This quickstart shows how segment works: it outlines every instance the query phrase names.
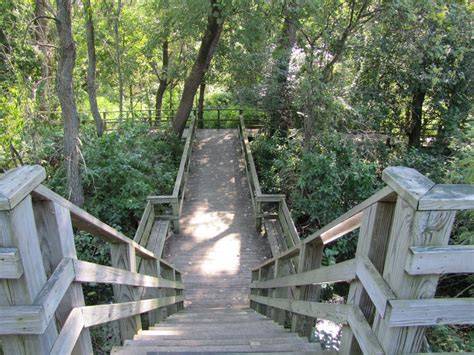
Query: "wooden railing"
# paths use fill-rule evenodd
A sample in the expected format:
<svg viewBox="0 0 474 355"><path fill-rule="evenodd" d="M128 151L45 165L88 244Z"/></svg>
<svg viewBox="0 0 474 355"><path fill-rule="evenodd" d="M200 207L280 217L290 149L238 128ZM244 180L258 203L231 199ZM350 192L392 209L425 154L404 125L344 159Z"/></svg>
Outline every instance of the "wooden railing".
<svg viewBox="0 0 474 355"><path fill-rule="evenodd" d="M46 175L44 169L39 166L24 166L7 172L0 179L0 340L5 354L67 354L72 352L82 354L92 354L91 341L88 328L93 326L118 320L122 340L130 339L141 330L141 313L148 313L150 318L158 321L170 313L183 308L183 285L180 272L156 255L110 226L104 223L50 190L41 184ZM91 234L110 243L111 267L78 260L75 249L73 227ZM112 285L115 303L85 306L81 283L103 283Z"/></svg>
<svg viewBox="0 0 474 355"><path fill-rule="evenodd" d="M239 132L240 142L245 161L246 174L250 192L251 202L253 208L257 231L260 232L264 226L263 222L265 218L274 218L278 221L282 234L282 240L274 242L270 241L273 253L283 251L294 246L300 242L300 238L286 202L285 194L266 194L262 193L255 164L251 150L243 116L240 117Z"/></svg>
<svg viewBox="0 0 474 355"><path fill-rule="evenodd" d="M251 307L283 324L291 324L291 330L310 337L317 317L344 324L340 352L344 354L394 354L420 352L426 326L444 324L474 324L474 298L434 298L440 273L474 273L474 246L448 246L451 231L457 210L474 209L474 185L437 185L413 169L401 167L389 167L383 171L383 179L388 186L318 231L253 270L250 296ZM321 266L325 245L360 227L355 258L332 265ZM321 284L349 282L350 287L346 304L335 304L320 301Z"/></svg>
<svg viewBox="0 0 474 355"><path fill-rule="evenodd" d="M152 215L160 219L167 219L172 221L174 233L180 233L179 220L181 215L185 193L185 189L191 162L193 143L197 126L196 125L196 120L193 116L190 120L189 128L186 133L186 140L178 171L173 190L172 195L167 195L149 196L145 212L150 211L148 217L144 214L142 218L142 222L148 218L153 219ZM157 213L154 209L158 206L164 208L164 212Z"/></svg>

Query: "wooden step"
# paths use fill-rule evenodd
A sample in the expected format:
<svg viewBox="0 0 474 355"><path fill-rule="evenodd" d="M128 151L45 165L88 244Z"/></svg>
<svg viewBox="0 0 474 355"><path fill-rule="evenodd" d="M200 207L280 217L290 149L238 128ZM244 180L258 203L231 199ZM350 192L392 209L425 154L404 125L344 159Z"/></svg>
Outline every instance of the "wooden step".
<svg viewBox="0 0 474 355"><path fill-rule="evenodd" d="M237 345L266 344L279 344L284 343L293 344L299 344L306 341L290 334L285 334L284 336L271 338L258 338L236 339L204 339L186 340L177 339L169 340L171 339L164 340L159 338L148 340L125 340L125 346L153 346L157 345L162 346L196 346L213 345L217 346L224 345Z"/></svg>
<svg viewBox="0 0 474 355"><path fill-rule="evenodd" d="M206 346L168 346L164 347L160 346L133 346L113 347L111 354L146 354L150 355L162 352L179 352L183 353L190 352L216 352L220 353L227 352L281 352L302 351L313 352L314 355L320 352L318 348L303 344L299 345L293 344L266 344L262 345L228 345ZM131 349L134 352L130 352Z"/></svg>

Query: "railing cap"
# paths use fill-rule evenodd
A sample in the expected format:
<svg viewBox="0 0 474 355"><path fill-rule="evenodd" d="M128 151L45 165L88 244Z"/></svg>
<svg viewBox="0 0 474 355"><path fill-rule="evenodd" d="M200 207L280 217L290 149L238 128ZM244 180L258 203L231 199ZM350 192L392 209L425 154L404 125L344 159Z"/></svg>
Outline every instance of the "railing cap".
<svg viewBox="0 0 474 355"><path fill-rule="evenodd" d="M418 202L435 184L435 183L414 169L405 167L397 166L399 167L388 167L383 171L382 178L385 183L389 186L411 206L416 210L418 207Z"/></svg>
<svg viewBox="0 0 474 355"><path fill-rule="evenodd" d="M11 210L37 187L46 177L46 173L44 168L38 165L33 165L31 166L23 166L7 171L0 179L0 210Z"/></svg>

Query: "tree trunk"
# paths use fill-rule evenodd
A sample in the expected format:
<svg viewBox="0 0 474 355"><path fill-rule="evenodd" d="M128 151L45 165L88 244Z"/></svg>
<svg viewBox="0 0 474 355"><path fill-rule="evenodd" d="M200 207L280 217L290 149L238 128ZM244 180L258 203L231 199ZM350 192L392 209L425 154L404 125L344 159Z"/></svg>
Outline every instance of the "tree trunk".
<svg viewBox="0 0 474 355"><path fill-rule="evenodd" d="M84 10L84 14L86 21L86 31L87 49L88 57L87 80L87 89L90 107L91 112L95 123L97 134L100 137L103 133L103 125L97 102L96 91L96 61L95 40L92 9L90 0L83 0Z"/></svg>
<svg viewBox="0 0 474 355"><path fill-rule="evenodd" d="M290 104L288 83L289 67L293 48L296 42L296 28L293 22L289 17L285 17L280 40L278 46L275 50L276 56L268 91L270 101L269 105L271 110L270 115L270 134L272 135L276 131L280 131L284 134L288 131L289 123L290 110L289 108Z"/></svg>
<svg viewBox="0 0 474 355"><path fill-rule="evenodd" d="M57 0L57 19L56 23L59 39L59 50L57 81L57 92L62 111L63 122L64 126L64 149L67 179L67 190L70 201L79 206L83 206L84 200L83 191L81 183L79 160L79 118L76 107L73 86L73 71L75 63L76 52L72 34L71 21L71 0Z"/></svg>
<svg viewBox="0 0 474 355"><path fill-rule="evenodd" d="M164 94L168 85L169 56L168 45L169 45L168 40L164 40L162 46L162 65L161 76L159 81L159 85L158 89L156 93L155 110L156 110L155 117L155 125L159 124L161 120L161 116L162 106Z"/></svg>
<svg viewBox="0 0 474 355"><path fill-rule="evenodd" d="M220 7L221 3L216 0L210 0L212 10L207 19L207 27L204 35L202 39L198 55L190 73L185 82L181 99L178 109L173 121L173 128L179 136L182 136L187 120L192 109L193 100L197 90L202 81L217 47L218 42L223 28L223 20Z"/></svg>
<svg viewBox="0 0 474 355"><path fill-rule="evenodd" d="M204 101L206 84L204 78L202 82L201 82L199 94L198 105L197 120L198 118L198 128L203 129L204 127Z"/></svg>
<svg viewBox="0 0 474 355"><path fill-rule="evenodd" d="M426 91L419 88L417 88L413 94L412 98L411 109L411 117L410 128L408 132L408 141L409 146L418 147L420 146L421 135L422 123L423 103L425 98Z"/></svg>
<svg viewBox="0 0 474 355"><path fill-rule="evenodd" d="M44 16L46 16L46 0L35 0L35 26L36 40L43 57L41 61L41 81L39 93L39 110L43 112L48 112L49 110L48 98L50 89L50 69L49 71L50 58L48 44L48 34L49 32L47 20Z"/></svg>
<svg viewBox="0 0 474 355"><path fill-rule="evenodd" d="M123 118L123 109L124 87L124 83L121 59L122 59L122 46L121 42L119 29L120 17L122 6L122 1L118 0L117 9L115 14L114 25L113 24L114 30L116 58L118 78L119 84L119 121L121 125Z"/></svg>

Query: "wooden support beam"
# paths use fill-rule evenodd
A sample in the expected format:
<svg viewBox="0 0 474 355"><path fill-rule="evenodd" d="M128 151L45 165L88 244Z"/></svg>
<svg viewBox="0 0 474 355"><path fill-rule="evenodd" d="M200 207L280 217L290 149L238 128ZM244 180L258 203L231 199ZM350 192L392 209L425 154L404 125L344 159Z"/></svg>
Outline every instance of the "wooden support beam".
<svg viewBox="0 0 474 355"><path fill-rule="evenodd" d="M18 279L22 276L23 272L23 268L22 266L18 248L0 248L0 279Z"/></svg>
<svg viewBox="0 0 474 355"><path fill-rule="evenodd" d="M377 338L373 332L370 326L361 310L356 306L352 306L348 314L348 322L351 329L363 354L376 354L385 355L385 353Z"/></svg>
<svg viewBox="0 0 474 355"><path fill-rule="evenodd" d="M139 314L151 311L158 308L175 304L184 300L183 296L172 296L158 299L150 299L138 301L101 305L81 307L81 308L84 319L84 326L89 327L110 322L110 321L119 320L126 318L131 318L139 316Z"/></svg>
<svg viewBox="0 0 474 355"><path fill-rule="evenodd" d="M74 352L74 349L78 340L85 330L84 327L84 321L81 308L74 308L69 314L59 335L55 342L51 351L51 355L57 355L70 354Z"/></svg>
<svg viewBox="0 0 474 355"><path fill-rule="evenodd" d="M75 278L76 283L77 282L110 283L111 284L141 287L179 288L177 289L184 289L182 282L172 281L125 270L117 268L105 266L79 260L74 260Z"/></svg>
<svg viewBox="0 0 474 355"><path fill-rule="evenodd" d="M349 281L355 278L356 272L356 265L355 258L347 261L325 267L323 267L308 271L277 278L270 280L257 282L253 282L250 284L250 288L271 288L296 286L313 285L325 283L332 283L345 281Z"/></svg>
<svg viewBox="0 0 474 355"><path fill-rule="evenodd" d="M447 298L445 299L429 299L407 300L391 300L388 320L388 324L392 327L421 326L427 326L445 324L474 324L474 299L470 298Z"/></svg>
<svg viewBox="0 0 474 355"><path fill-rule="evenodd" d="M408 256L405 268L408 274L413 275L441 274L454 273L474 273L474 245L450 245L448 246L416 246L410 247L410 252Z"/></svg>
<svg viewBox="0 0 474 355"><path fill-rule="evenodd" d="M2 201L0 212L0 247L17 248L20 253L24 272L19 279L0 279L0 307L8 307L18 305L31 305L47 281L45 269L43 263L37 229L33 212L33 206L30 194L32 189L39 184L45 175L43 169L38 167L26 167L22 169L16 169L3 175L0 179L0 197ZM52 322L45 328L43 335L13 335L0 337L4 354L48 354L57 335L56 325Z"/></svg>
<svg viewBox="0 0 474 355"><path fill-rule="evenodd" d="M455 210L474 209L474 185L468 185L458 184L454 185L448 184L440 184L435 186L420 198L418 206L418 210Z"/></svg>
<svg viewBox="0 0 474 355"><path fill-rule="evenodd" d="M410 299L429 298L434 296L439 276L435 275L417 276L409 276L404 269L412 246L437 245L447 244L456 213L452 211L415 211L418 204L415 198L419 199L433 187L421 174L416 175L410 170L405 174L406 170L398 168L395 173L383 174L389 176L388 181L397 191L400 195L396 204L383 273L382 276L399 299ZM385 318L376 315L374 322L374 330L386 353L418 352L422 346L424 334L424 327L391 327Z"/></svg>
<svg viewBox="0 0 474 355"><path fill-rule="evenodd" d="M55 280L54 275L63 279L53 284L57 286L57 299L54 308L49 312L47 306L45 309L48 320L54 315L56 321L60 327L64 325L72 309L85 305L82 287L80 284L71 284L74 274L72 260L77 259L74 236L70 214L68 210L56 202L45 200L38 200L34 202L34 214L41 246L43 261L47 276L49 276L48 284ZM75 348L72 354L82 354L92 352L92 345L89 331L85 330L81 335ZM64 265L68 262L63 275L58 274L60 265ZM50 289L54 289L52 284Z"/></svg>
<svg viewBox="0 0 474 355"><path fill-rule="evenodd" d="M250 295L250 299L255 302L265 305L292 312L298 314L308 316L312 318L318 318L327 319L337 323L347 323L350 311L352 306L341 304L335 304L316 302L291 300L287 299L266 297L257 295Z"/></svg>
<svg viewBox="0 0 474 355"><path fill-rule="evenodd" d="M111 263L114 268L122 269L131 272L136 272L137 268L135 250L132 245L127 245L111 244ZM133 336L139 332L142 329L140 316L136 314L126 319L120 318L119 325L122 342L128 339L133 339ZM120 303L137 301L140 293L138 289L132 286L116 284L113 287L115 301Z"/></svg>
<svg viewBox="0 0 474 355"><path fill-rule="evenodd" d="M42 306L0 306L0 335L14 335L16 339L20 335L34 334L39 335L44 333L48 325ZM6 337L1 337L1 339L9 339Z"/></svg>

